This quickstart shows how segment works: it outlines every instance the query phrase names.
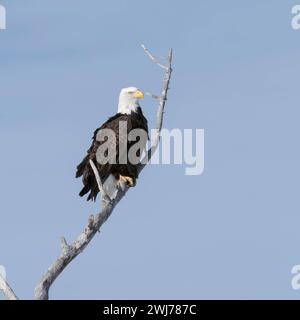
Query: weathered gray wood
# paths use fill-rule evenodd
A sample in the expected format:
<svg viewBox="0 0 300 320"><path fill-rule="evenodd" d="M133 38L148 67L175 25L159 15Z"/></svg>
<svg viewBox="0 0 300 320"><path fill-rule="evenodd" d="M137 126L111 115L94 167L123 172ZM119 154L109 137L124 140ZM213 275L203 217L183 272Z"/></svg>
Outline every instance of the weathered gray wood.
<svg viewBox="0 0 300 320"><path fill-rule="evenodd" d="M109 218L115 207L126 194L128 190L128 186L125 186L124 190L118 189L117 195L113 200L102 202L103 207L101 212L95 216L90 216L86 228L71 245L68 245L64 238L61 242L61 248L62 248L60 257L50 266L37 285L35 289L35 299L42 300L47 300L49 297L49 290L51 286L57 278L69 264L73 260L83 251L93 238L105 221ZM162 128L164 111L172 72L172 48L170 51L168 57L168 66L165 66L158 61L144 45L142 45L143 48L152 61L153 61L163 69L165 70L162 94L159 98L159 106L157 114L157 121L156 125L157 135L152 145L144 159L140 163L138 171L141 172L154 154L159 144L160 138L160 133ZM91 164L96 177L97 179L97 172L95 173L95 166ZM103 187L100 181L99 189L102 191Z"/></svg>
<svg viewBox="0 0 300 320"><path fill-rule="evenodd" d="M94 160L90 160L89 162L91 166L95 176L99 190L102 196L102 203L103 207L112 200L110 198L106 193L104 188L98 171L96 166L93 161Z"/></svg>
<svg viewBox="0 0 300 320"><path fill-rule="evenodd" d="M18 298L5 279L0 275L0 289L8 300L18 300Z"/></svg>

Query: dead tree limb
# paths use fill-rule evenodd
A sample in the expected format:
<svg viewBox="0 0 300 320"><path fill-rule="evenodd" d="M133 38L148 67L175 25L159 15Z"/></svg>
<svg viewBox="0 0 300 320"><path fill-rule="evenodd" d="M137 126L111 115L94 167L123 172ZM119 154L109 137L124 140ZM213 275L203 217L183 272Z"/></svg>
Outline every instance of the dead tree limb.
<svg viewBox="0 0 300 320"><path fill-rule="evenodd" d="M0 292L1 290L6 298L6 299L11 300L18 300L18 298L5 279L0 275Z"/></svg>
<svg viewBox="0 0 300 320"><path fill-rule="evenodd" d="M94 160L89 160L91 166L95 176L99 190L102 196L102 205L103 207L107 205L111 200L109 196L107 194L102 183L99 173L96 166L93 161Z"/></svg>
<svg viewBox="0 0 300 320"><path fill-rule="evenodd" d="M107 201L103 207L101 212L95 216L91 216L85 229L72 244L68 245L64 237L61 243L61 255L47 270L38 283L35 289L35 299L42 300L47 300L49 297L49 290L51 286L57 278L69 264L73 260L83 251L93 238L105 221L109 218L115 207L126 194L129 188L125 187L123 191L122 188L118 189L116 197L110 201ZM160 138L160 134L162 127L164 111L172 72L172 48L169 52L168 59L168 65L166 66L160 63L146 47L142 45L144 50L151 60L165 71L162 93L160 97L154 96L160 100L157 114L156 135L152 145L144 159L143 159L139 165L138 172L140 173L151 159L159 144ZM101 182L98 181L99 188L103 196L105 196ZM94 169L91 163L95 175L97 179L97 173Z"/></svg>

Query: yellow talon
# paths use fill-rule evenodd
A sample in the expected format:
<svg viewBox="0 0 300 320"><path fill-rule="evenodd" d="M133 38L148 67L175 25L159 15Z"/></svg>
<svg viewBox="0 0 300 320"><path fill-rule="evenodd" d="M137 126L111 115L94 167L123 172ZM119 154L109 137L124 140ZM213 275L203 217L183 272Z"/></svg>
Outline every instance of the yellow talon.
<svg viewBox="0 0 300 320"><path fill-rule="evenodd" d="M124 176L120 175L119 179L119 183L122 182L126 183L129 187L134 187L136 183L135 181L136 180L128 176Z"/></svg>

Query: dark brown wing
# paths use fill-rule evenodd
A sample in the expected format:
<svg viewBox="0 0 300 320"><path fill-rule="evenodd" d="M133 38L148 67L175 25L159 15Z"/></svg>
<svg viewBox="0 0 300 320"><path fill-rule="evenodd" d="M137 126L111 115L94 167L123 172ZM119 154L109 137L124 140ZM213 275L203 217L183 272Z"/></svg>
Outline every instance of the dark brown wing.
<svg viewBox="0 0 300 320"><path fill-rule="evenodd" d="M76 178L82 177L82 179L84 186L79 195L83 196L89 192L87 200L95 200L99 191L95 177L91 167L89 161L92 160L98 169L99 173L102 183L107 179L112 170L113 162L109 160L109 156L106 162L100 161L101 165L97 159L96 155L100 146L105 142L109 150L108 149L107 155L111 155L115 154L115 159L117 160L119 156L118 152L119 150L119 121L125 121L130 127L130 121L128 121L128 115L117 114L110 118L99 128L95 131L92 139L93 141L91 147L88 149L86 157L82 161L77 167ZM107 140L101 141L101 132L104 132L103 129L108 129L112 130L115 134L116 139L115 140L116 144L110 145L107 144ZM126 141L122 141L122 137L120 137L120 143L126 143Z"/></svg>
<svg viewBox="0 0 300 320"><path fill-rule="evenodd" d="M87 152L86 156L80 164L78 165L76 175L77 178L82 176L84 186L79 195L82 196L89 193L87 200L95 200L99 191L95 177L89 162L92 159L98 170L102 182L103 184L111 173L118 179L119 174L132 176L137 179L137 174L136 165L125 164L118 164L121 157L122 150L128 151L133 143L134 142L128 142L127 136L119 132L119 125L121 121L126 123L127 133L136 128L142 129L146 131L148 137L148 126L146 118L143 115L142 111L139 107L136 113L135 111L129 115L117 113L116 115L110 118L99 128L94 132L92 145ZM104 131L103 129L110 129L115 135L115 139L114 143L109 143L109 140L104 140L101 136ZM105 161L99 161L99 153L101 156L101 152L96 153L101 145L107 149L107 153L105 154ZM125 146L127 143L127 150L121 147L119 146ZM146 146L147 141L143 142ZM123 154L123 156L127 156L127 154Z"/></svg>

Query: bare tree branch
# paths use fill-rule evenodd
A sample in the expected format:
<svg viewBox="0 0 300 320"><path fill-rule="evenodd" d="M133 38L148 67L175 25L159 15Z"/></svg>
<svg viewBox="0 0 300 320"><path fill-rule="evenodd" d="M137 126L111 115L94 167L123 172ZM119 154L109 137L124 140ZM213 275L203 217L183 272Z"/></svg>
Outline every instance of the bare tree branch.
<svg viewBox="0 0 300 320"><path fill-rule="evenodd" d="M172 64L173 52L171 48L168 55L168 67L165 73L163 84L162 94L161 95L159 99L160 101L157 114L156 127L156 136L153 142L153 143L152 147L148 150L148 154L142 160L139 168L139 172L141 172L146 165L150 160L156 151L159 144L160 139L160 135L162 127L164 114L165 105L166 105L167 98L172 72ZM144 45L142 45L143 49L149 54L152 61L151 55L153 58L153 56L148 49L146 49ZM153 62L157 63L156 61Z"/></svg>
<svg viewBox="0 0 300 320"><path fill-rule="evenodd" d="M61 237L61 251L62 255L63 255L67 254L70 249L70 247L67 243L66 239L63 237Z"/></svg>
<svg viewBox="0 0 300 320"><path fill-rule="evenodd" d="M159 62L157 58L146 48L144 44L141 45L144 50L151 60L163 69L167 71L168 71L168 66L166 66Z"/></svg>
<svg viewBox="0 0 300 320"><path fill-rule="evenodd" d="M45 300L49 298L49 289L53 283L62 272L69 264L73 260L83 251L93 238L105 221L109 218L115 207L126 194L128 190L127 185L123 189L119 187L116 197L104 205L101 212L95 216L90 216L88 222L87 226L84 230L71 245L68 246L64 238L61 242L62 245L61 256L52 264L36 286L35 291L35 299L41 300ZM150 160L158 146L160 138L160 134L162 127L164 110L167 98L167 93L168 93L172 70L172 48L170 51L168 57L168 66L161 65L146 47L142 45L143 48L152 61L157 64L166 71L164 79L161 97L159 97L160 102L157 114L157 121L156 126L157 134L152 146L145 157L139 165L138 170L139 174L143 170L147 163ZM100 179L100 185L98 181L99 190L103 189ZM98 170L94 170L95 176L99 175ZM94 165L91 163L92 169Z"/></svg>
<svg viewBox="0 0 300 320"><path fill-rule="evenodd" d="M153 94L149 92L145 92L145 94L153 98L154 99L159 100L161 97L157 95Z"/></svg>
<svg viewBox="0 0 300 320"><path fill-rule="evenodd" d="M0 275L0 289L8 300L18 300L18 298L5 279Z"/></svg>
<svg viewBox="0 0 300 320"><path fill-rule="evenodd" d="M110 197L107 194L105 190L101 181L101 179L98 171L97 168L94 163L93 160L90 159L89 162L91 166L93 171L98 185L99 191L100 191L102 196L103 206L104 206L111 201Z"/></svg>

